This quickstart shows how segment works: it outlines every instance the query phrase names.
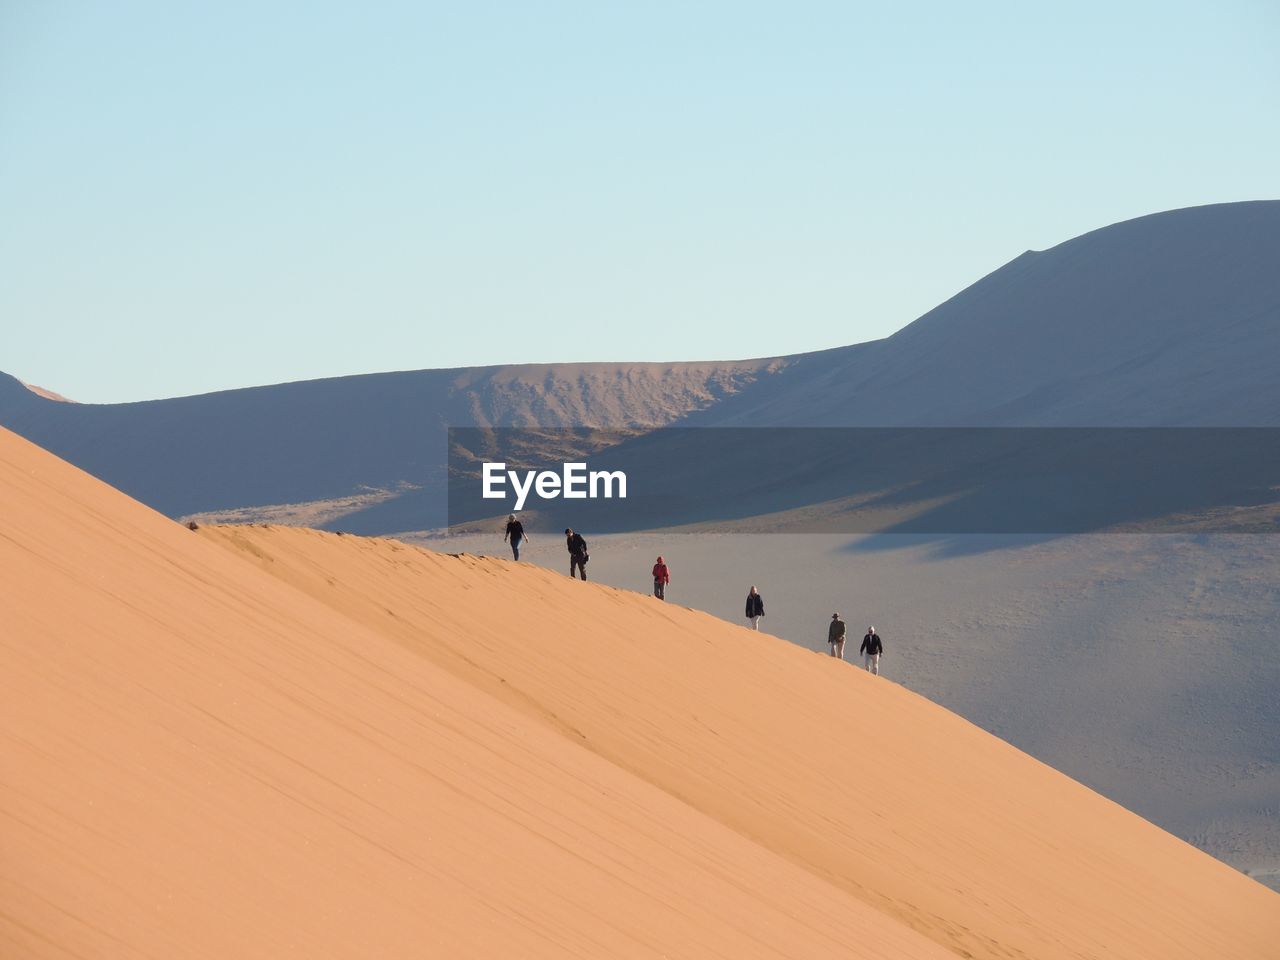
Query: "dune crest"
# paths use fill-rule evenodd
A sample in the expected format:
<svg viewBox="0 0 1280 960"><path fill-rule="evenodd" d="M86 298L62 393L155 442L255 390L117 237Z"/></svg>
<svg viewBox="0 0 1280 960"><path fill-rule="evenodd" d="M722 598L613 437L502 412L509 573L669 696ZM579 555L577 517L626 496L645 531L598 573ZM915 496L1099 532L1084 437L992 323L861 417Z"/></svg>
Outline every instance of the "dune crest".
<svg viewBox="0 0 1280 960"><path fill-rule="evenodd" d="M675 957L1266 957L1280 934L1276 895L909 692L698 613L502 561L447 557L397 543L286 528L183 528L11 434L0 430L0 566L8 617L0 642L0 811L6 823L0 871L0 953L6 956L361 957Z"/></svg>

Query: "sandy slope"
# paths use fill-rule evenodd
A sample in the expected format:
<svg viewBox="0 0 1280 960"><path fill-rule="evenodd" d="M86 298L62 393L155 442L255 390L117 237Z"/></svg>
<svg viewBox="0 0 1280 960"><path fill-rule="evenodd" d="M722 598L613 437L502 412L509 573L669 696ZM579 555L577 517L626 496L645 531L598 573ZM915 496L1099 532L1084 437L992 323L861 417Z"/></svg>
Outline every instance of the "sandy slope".
<svg viewBox="0 0 1280 960"><path fill-rule="evenodd" d="M955 716L895 684L704 615L622 591L571 582L558 573L493 559L445 557L396 543L283 528L217 528L201 532L280 578L623 768L852 896L960 954L984 957L1141 957L1269 956L1280 933L1280 901L1276 895Z"/></svg>
<svg viewBox="0 0 1280 960"><path fill-rule="evenodd" d="M401 645L342 616L13 436L0 432L0 579L5 589L6 628L0 638L0 820L0 957L611 957L946 956L937 945L522 712L509 708ZM492 588L489 578L457 562L430 557L433 592ZM533 603L537 586L512 581Z"/></svg>
<svg viewBox="0 0 1280 960"><path fill-rule="evenodd" d="M9 434L0 433L0 578L5 590L6 629L0 636L0 816L0 956L432 956L947 957L945 946L980 957L1267 957L1280 931L1276 896L910 692L704 615L502 561L452 558L397 544L290 529L185 530Z"/></svg>
<svg viewBox="0 0 1280 960"><path fill-rule="evenodd" d="M887 638L886 674L1267 884L1280 888L1280 755L1275 704L1280 701L1280 536L1113 534L1051 538L984 536L960 537L652 533L591 537L593 578L617 586L646 591L653 558L662 552L672 567L671 598L740 624L747 585L757 583L767 600L766 630L809 649L825 649L826 617L837 608L860 630L873 622ZM438 538L424 542L433 549L507 555L497 532L486 536ZM540 537L523 554L527 561L562 570L565 552L559 538Z"/></svg>
<svg viewBox="0 0 1280 960"><path fill-rule="evenodd" d="M30 391L40 397L49 400L66 403L72 403L76 402L60 394L42 387L24 382L23 385Z"/></svg>

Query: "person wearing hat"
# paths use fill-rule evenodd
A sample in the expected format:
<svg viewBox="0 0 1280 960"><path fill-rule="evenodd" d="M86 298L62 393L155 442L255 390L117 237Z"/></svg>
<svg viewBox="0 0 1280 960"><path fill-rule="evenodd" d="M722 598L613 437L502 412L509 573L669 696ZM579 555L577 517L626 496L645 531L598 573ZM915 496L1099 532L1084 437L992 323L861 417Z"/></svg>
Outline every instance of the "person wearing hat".
<svg viewBox="0 0 1280 960"><path fill-rule="evenodd" d="M879 675L879 662L883 649L881 639L874 627L870 625L859 650L864 656L865 669L874 675Z"/></svg>
<svg viewBox="0 0 1280 960"><path fill-rule="evenodd" d="M515 514L511 514L508 519L504 536L504 543L509 540L515 561L520 561L520 550L522 543L528 539L521 523L517 518Z"/></svg>
<svg viewBox="0 0 1280 960"><path fill-rule="evenodd" d="M844 660L844 647L846 631L846 625L838 612L832 614L832 619L829 626L828 639L831 656Z"/></svg>
<svg viewBox="0 0 1280 960"><path fill-rule="evenodd" d="M665 600L665 587L670 582L669 570L662 556L659 556L652 570L654 581L654 596L661 600Z"/></svg>

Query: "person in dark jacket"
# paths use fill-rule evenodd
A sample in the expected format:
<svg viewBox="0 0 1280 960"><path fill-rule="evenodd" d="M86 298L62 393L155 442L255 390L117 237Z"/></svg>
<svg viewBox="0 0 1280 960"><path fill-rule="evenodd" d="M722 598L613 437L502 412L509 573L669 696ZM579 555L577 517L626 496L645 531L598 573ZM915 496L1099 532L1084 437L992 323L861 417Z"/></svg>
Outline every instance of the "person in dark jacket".
<svg viewBox="0 0 1280 960"><path fill-rule="evenodd" d="M510 514L504 536L504 542L510 542L514 560L519 561L521 544L528 540L521 523L514 514Z"/></svg>
<svg viewBox="0 0 1280 960"><path fill-rule="evenodd" d="M860 651L864 656L865 669L874 675L879 675L879 662L883 649L881 638L877 633L874 626L870 626L861 644Z"/></svg>
<svg viewBox="0 0 1280 960"><path fill-rule="evenodd" d="M846 631L846 625L838 613L833 613L831 622L829 626L828 641L830 648L830 655L843 660Z"/></svg>
<svg viewBox="0 0 1280 960"><path fill-rule="evenodd" d="M567 527L565 531L567 549L570 556L570 578L575 577L575 569L580 575L582 580L586 582L585 564L590 560L585 539L578 533Z"/></svg>
<svg viewBox="0 0 1280 960"><path fill-rule="evenodd" d="M746 602L745 611L745 616L750 622L753 630L758 630L758 623L760 618L764 616L764 607L763 600L757 589L757 587L753 585L750 589Z"/></svg>
<svg viewBox="0 0 1280 960"><path fill-rule="evenodd" d="M652 571L654 582L654 596L661 600L665 600L665 589L670 580L669 569L665 562L663 557L659 555Z"/></svg>

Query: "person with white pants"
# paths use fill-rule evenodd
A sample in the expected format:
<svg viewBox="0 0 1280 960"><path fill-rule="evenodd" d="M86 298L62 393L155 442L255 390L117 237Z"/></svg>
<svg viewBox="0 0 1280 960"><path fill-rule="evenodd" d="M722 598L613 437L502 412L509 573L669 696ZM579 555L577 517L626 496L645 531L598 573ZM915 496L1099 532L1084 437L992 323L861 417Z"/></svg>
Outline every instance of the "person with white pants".
<svg viewBox="0 0 1280 960"><path fill-rule="evenodd" d="M746 600L745 615L751 624L751 629L758 631L759 620L764 616L764 606L762 597L758 592L757 587L753 585Z"/></svg>
<svg viewBox="0 0 1280 960"><path fill-rule="evenodd" d="M870 626L860 647L860 651L864 656L865 670L874 675L879 675L879 663L883 648L881 637L877 634L874 626Z"/></svg>
<svg viewBox="0 0 1280 960"><path fill-rule="evenodd" d="M829 625L828 640L831 656L843 660L846 631L846 625L838 612L833 614Z"/></svg>

